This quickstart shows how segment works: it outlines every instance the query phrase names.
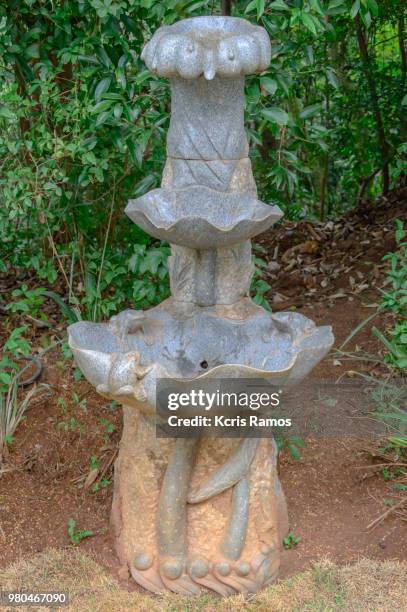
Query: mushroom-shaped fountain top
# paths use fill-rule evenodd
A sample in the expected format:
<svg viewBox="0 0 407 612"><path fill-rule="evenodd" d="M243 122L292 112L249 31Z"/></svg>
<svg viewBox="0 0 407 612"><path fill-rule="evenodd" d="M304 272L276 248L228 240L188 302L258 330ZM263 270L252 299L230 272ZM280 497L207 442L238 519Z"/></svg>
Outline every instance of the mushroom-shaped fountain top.
<svg viewBox="0 0 407 612"><path fill-rule="evenodd" d="M202 75L207 80L212 80L216 75L220 77L234 77L261 72L266 69L270 61L271 49L269 37L264 29L239 18L211 16L186 19L170 26L161 27L144 48L141 56L150 70L164 77L179 76L186 79L195 79Z"/></svg>

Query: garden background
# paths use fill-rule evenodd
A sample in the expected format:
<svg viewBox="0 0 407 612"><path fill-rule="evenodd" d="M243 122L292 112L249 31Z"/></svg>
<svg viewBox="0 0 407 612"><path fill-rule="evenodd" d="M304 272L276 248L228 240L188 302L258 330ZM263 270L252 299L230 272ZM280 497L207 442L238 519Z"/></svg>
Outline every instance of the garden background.
<svg viewBox="0 0 407 612"><path fill-rule="evenodd" d="M290 576L327 554L337 563L352 563L362 555L378 560L344 570L334 566L318 566L284 591L270 591L257 605L285 610L337 605L350 606L357 593L361 609L402 609L407 597L403 584L407 511L407 422L404 384L407 364L407 244L404 226L407 216L407 8L403 0L257 0L247 1L63 0L3 0L0 4L0 311L2 350L0 357L0 585L30 580L38 583L53 572L73 588L79 584L79 609L108 609L107 587L116 563L109 543L108 520L112 489L112 467L117 451L121 425L120 409L96 396L74 366L66 341L66 325L79 319L104 320L125 307L149 308L169 296L167 261L169 246L147 235L123 214L127 200L160 185L170 110L169 82L150 73L140 58L141 48L158 27L192 16L229 13L266 27L272 42L272 61L266 72L246 79L245 119L252 163L261 201L280 205L286 219L255 240L252 295L258 304L272 311L297 309L321 324L333 324L337 344L315 375L334 379L357 374L372 382L378 417L392 419L393 432L381 443L286 440L281 457L281 477L289 499L292 527L283 576ZM95 576L94 590L103 593L99 602L84 602L78 567ZM93 568L91 557L107 569L108 576ZM11 565L23 556L32 559L24 565ZM379 564L395 557L401 564ZM287 592L293 593L290 609Z"/></svg>

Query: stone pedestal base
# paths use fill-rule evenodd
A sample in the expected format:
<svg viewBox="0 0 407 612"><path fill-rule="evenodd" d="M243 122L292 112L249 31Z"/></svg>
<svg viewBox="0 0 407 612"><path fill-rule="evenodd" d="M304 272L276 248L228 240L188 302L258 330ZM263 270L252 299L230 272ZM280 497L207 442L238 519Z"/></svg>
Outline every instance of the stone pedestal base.
<svg viewBox="0 0 407 612"><path fill-rule="evenodd" d="M124 407L124 429L115 470L115 480L112 518L117 552L123 567L127 568L136 582L150 591L158 593L169 589L182 594L197 595L204 589L210 589L224 596L237 592L255 592L275 579L279 571L281 542L288 529L287 511L276 468L276 446L272 439L240 440L212 438L199 440L183 439L174 440L156 439L154 423L133 407Z"/></svg>

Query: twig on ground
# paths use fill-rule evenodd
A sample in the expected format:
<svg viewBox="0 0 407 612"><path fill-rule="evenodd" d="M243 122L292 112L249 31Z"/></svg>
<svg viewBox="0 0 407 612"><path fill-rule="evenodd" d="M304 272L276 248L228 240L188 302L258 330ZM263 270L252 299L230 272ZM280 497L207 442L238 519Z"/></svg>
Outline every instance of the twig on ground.
<svg viewBox="0 0 407 612"><path fill-rule="evenodd" d="M387 510L381 515L372 521L366 528L367 532L368 531L372 529L377 526L380 522L386 518L397 509L399 508L407 502L407 496L406 496L397 503L397 504L391 507Z"/></svg>

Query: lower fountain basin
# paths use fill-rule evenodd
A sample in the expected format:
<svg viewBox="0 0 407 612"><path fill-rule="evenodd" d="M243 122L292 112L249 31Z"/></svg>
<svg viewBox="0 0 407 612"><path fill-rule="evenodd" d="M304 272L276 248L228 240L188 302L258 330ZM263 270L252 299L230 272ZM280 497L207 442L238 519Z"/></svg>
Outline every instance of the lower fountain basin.
<svg viewBox="0 0 407 612"><path fill-rule="evenodd" d="M76 362L86 377L102 395L128 405L143 406L147 414L155 411L156 380L160 378L182 381L206 378L251 378L274 379L277 385L288 385L301 381L331 348L333 338L330 326L318 327L310 320L298 313L281 313L271 315L246 298L230 306L199 307L192 304L176 302L171 298L147 312L127 310L114 317L107 323L78 322L69 327L69 342Z"/></svg>

